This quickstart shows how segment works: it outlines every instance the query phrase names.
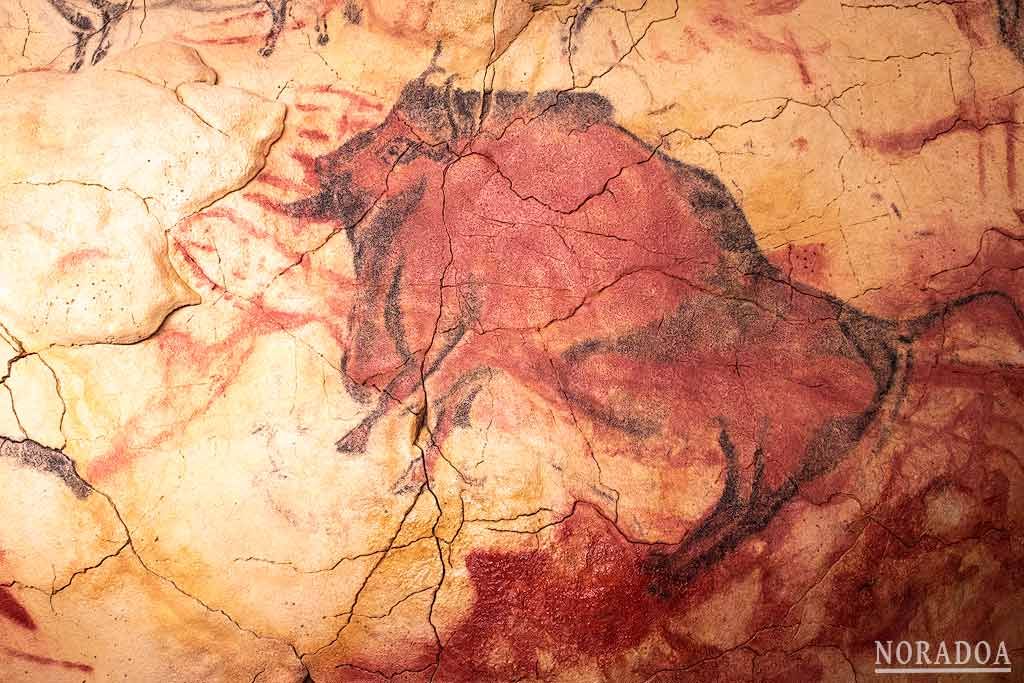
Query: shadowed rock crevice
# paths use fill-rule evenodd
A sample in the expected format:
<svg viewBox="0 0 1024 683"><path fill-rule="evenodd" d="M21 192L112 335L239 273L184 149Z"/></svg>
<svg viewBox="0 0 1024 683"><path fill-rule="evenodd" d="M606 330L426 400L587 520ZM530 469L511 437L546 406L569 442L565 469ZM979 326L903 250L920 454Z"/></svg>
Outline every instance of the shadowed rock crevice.
<svg viewBox="0 0 1024 683"><path fill-rule="evenodd" d="M79 476L71 459L61 451L44 446L30 439L16 441L0 436L0 457L14 459L20 464L37 470L55 475L80 499L86 498L92 491L92 487Z"/></svg>

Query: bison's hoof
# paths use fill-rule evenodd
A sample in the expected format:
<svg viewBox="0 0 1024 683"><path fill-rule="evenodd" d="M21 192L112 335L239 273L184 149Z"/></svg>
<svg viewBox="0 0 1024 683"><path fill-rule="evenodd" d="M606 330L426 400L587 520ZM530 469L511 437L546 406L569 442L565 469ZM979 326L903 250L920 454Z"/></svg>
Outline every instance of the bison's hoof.
<svg viewBox="0 0 1024 683"><path fill-rule="evenodd" d="M365 425L359 425L335 443L339 453L361 454L365 452L367 445L369 433L369 428Z"/></svg>

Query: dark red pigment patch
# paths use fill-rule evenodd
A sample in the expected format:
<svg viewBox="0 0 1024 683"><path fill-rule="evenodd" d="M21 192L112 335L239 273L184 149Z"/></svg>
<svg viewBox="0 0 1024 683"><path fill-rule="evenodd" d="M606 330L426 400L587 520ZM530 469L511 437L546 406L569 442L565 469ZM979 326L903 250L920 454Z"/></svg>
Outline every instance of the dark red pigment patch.
<svg viewBox="0 0 1024 683"><path fill-rule="evenodd" d="M1021 317L1012 301L1003 295L986 295L949 305L931 316L937 320L917 337L901 407L888 426L900 434L881 468L870 473L880 489L873 504L847 529L852 542L829 563L829 571L801 601L809 606L815 624L802 624L800 641L789 643L773 632L750 643L755 649L791 652L796 645L842 653L833 668L847 669L855 661L861 671L870 672L875 640L980 641L1019 643L1019 619L1011 606L1024 588L1024 555L1021 551L1019 516L1013 509L1013 478L1022 467L1014 446L1022 438L1019 417L1024 409L1024 371L1017 365L997 363L973 364L962 355L992 341L985 331L999 329L1010 336L1022 330ZM769 668L784 670L788 662L767 660L762 674L767 677ZM800 623L802 606L797 604L788 613L794 623ZM1024 338L1017 337L1018 350L1024 347Z"/></svg>
<svg viewBox="0 0 1024 683"><path fill-rule="evenodd" d="M865 664L874 660L874 642L892 640L982 640L1015 642L1015 623L999 606L1005 597L1018 594L1024 583L1024 568L1018 546L1006 532L990 530L953 546L918 533L905 537L893 533L885 523L865 522L857 542L825 579L816 595L809 601L819 604L813 613L823 615L822 622L815 625L816 634L809 644L834 648L859 656ZM956 619L944 618L945 611L955 609ZM769 649L778 644L765 641L757 645Z"/></svg>
<svg viewBox="0 0 1024 683"><path fill-rule="evenodd" d="M442 680L510 680L536 673L540 652L549 656L562 668L569 668L575 662L590 662L610 659L641 644L667 612L670 605L650 591L651 575L644 567L649 546L632 544L620 535L613 524L585 506L580 506L572 517L560 525L554 540L539 550L515 552L471 551L465 563L476 598L468 615L446 639L437 671Z"/></svg>
<svg viewBox="0 0 1024 683"><path fill-rule="evenodd" d="M542 534L538 549L514 551L474 550L466 557L466 569L473 591L473 604L451 632L442 633L443 647L436 672L442 681L516 680L528 676L544 680L549 668L564 675L577 666L602 680L736 680L736 652L718 648L689 633L687 614L698 614L715 595L726 592L756 572L762 577L760 593L752 597L759 607L745 625L749 634L769 633L791 626L790 609L818 579L795 573L786 550L758 550L750 543L673 595L666 595L657 587L664 584L661 565L654 558L671 553L673 546L632 542L613 523L587 504L577 504L573 512L550 537ZM774 519L762 538L769 548L791 542L795 517L784 512ZM680 667L665 679L650 676L670 665ZM842 560L843 547L831 554L832 562ZM694 678L681 676L684 671L694 673ZM745 613L747 604L736 609Z"/></svg>
<svg viewBox="0 0 1024 683"><path fill-rule="evenodd" d="M30 630L36 630L37 626L29 613L14 597L7 588L0 587L0 615L1 615L21 627Z"/></svg>

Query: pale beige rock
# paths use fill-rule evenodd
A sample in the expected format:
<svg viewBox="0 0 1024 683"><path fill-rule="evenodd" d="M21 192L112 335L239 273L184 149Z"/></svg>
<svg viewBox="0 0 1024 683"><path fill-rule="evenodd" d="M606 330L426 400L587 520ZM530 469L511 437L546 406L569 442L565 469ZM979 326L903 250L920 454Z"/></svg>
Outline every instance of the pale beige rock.
<svg viewBox="0 0 1024 683"><path fill-rule="evenodd" d="M352 603L365 579L386 552L417 492L395 488L415 463L416 451L409 445L378 450L372 459L350 460L337 457L333 442L358 413L335 371L303 343L279 330L234 348L233 340L263 326L222 301L186 316L172 318L157 336L140 344L120 347L116 356L103 346L55 348L45 354L62 379L62 391L72 407L65 423L71 438L67 449L84 477L114 497L143 560L157 572L175 577L179 586L258 632L293 642L304 651L312 651L331 641L350 616L337 606ZM176 374L224 363L232 367L219 381L181 384L177 400L164 401L161 394ZM117 475L127 461L135 464L131 477ZM317 497L307 495L312 486L323 487ZM238 577L244 576L249 589L239 590ZM204 463L201 468L190 464L195 457Z"/></svg>
<svg viewBox="0 0 1024 683"><path fill-rule="evenodd" d="M0 106L0 127L22 132L0 139L0 183L28 182L42 184L66 181L100 185L110 190L127 189L146 200L161 223L168 226L247 182L260 169L271 144L281 133L285 110L283 105L222 86L179 84L175 92L128 73L99 69L77 76L43 72L19 74L5 85L5 99ZM203 70L194 76L209 78Z"/></svg>
<svg viewBox="0 0 1024 683"><path fill-rule="evenodd" d="M10 389L6 384L6 380L10 377L11 364L20 356L19 351L15 344L4 337L4 332L0 328L0 374L2 378L0 393L0 436L16 439L24 439L25 435L14 410L13 399Z"/></svg>
<svg viewBox="0 0 1024 683"><path fill-rule="evenodd" d="M20 440L26 438L25 432L20 424L14 408L13 397L9 387L4 383L0 388L0 436L16 440Z"/></svg>
<svg viewBox="0 0 1024 683"><path fill-rule="evenodd" d="M287 645L241 629L227 617L177 589L170 581L150 573L127 548L76 578L70 586L53 597L32 589L12 588L16 600L25 605L35 619L40 636L31 631L21 630L8 634L0 658L0 679L17 683L40 681L38 670L26 666L27 660L11 651L26 653L43 648L50 660L80 665L76 667L47 666L45 680L55 683L77 683L83 680L183 681L250 681L255 679L272 683L291 683L301 679L301 669Z"/></svg>
<svg viewBox="0 0 1024 683"><path fill-rule="evenodd" d="M62 430L65 408L64 402L59 393L56 377L50 368L36 355L31 355L12 363L10 376L5 383L13 398L13 406L20 425L28 437L43 445L58 449L63 448L65 440Z"/></svg>
<svg viewBox="0 0 1024 683"><path fill-rule="evenodd" d="M132 74L165 88L175 90L182 84L191 82L213 84L217 83L217 73L203 62L196 50L189 46L168 42L158 42L142 45L129 51L117 54L101 62L100 68Z"/></svg>
<svg viewBox="0 0 1024 683"><path fill-rule="evenodd" d="M59 591L71 583L75 574L85 571L107 555L117 552L128 541L124 530L107 500L101 495L91 491L79 482L73 482L74 488L53 472L40 471L12 457L0 457L0 478L5 484L5 495L0 498L0 515L6 522L0 530L0 548L4 548L4 562L0 569L0 584L12 580L48 591Z"/></svg>
<svg viewBox="0 0 1024 683"><path fill-rule="evenodd" d="M217 77L192 48L164 43L125 53L81 78L49 73L22 74L7 83L0 118L6 129L22 131L0 140L0 182L6 185L0 205L0 221L8 248L0 258L5 277L0 278L0 319L30 351L53 344L130 343L150 335L172 309L198 301L168 263L162 229L248 181L258 170L283 124L284 107L235 89L212 85Z"/></svg>
<svg viewBox="0 0 1024 683"><path fill-rule="evenodd" d="M167 260L167 242L159 222L150 214L144 201L127 190L109 191L102 187L59 181L51 185L14 184L6 186L0 199L0 230L6 247L0 254L0 319L30 352L55 344L132 343L151 334L171 310L200 300L183 282Z"/></svg>
<svg viewBox="0 0 1024 683"><path fill-rule="evenodd" d="M19 356L19 349L17 344L12 340L5 337L4 330L0 327L0 364L5 368L4 375L6 375L6 368L15 358Z"/></svg>

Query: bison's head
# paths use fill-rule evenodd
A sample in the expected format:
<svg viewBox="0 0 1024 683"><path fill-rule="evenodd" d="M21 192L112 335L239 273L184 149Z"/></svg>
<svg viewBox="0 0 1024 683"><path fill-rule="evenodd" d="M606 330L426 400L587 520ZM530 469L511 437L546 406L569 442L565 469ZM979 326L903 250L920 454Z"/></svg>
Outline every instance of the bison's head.
<svg viewBox="0 0 1024 683"><path fill-rule="evenodd" d="M337 221L350 232L367 214L388 188L388 179L396 167L417 157L425 146L397 112L392 112L385 121L375 128L355 135L339 148L316 159L314 170L319 182L319 192L288 205L285 210L290 215L317 220Z"/></svg>

